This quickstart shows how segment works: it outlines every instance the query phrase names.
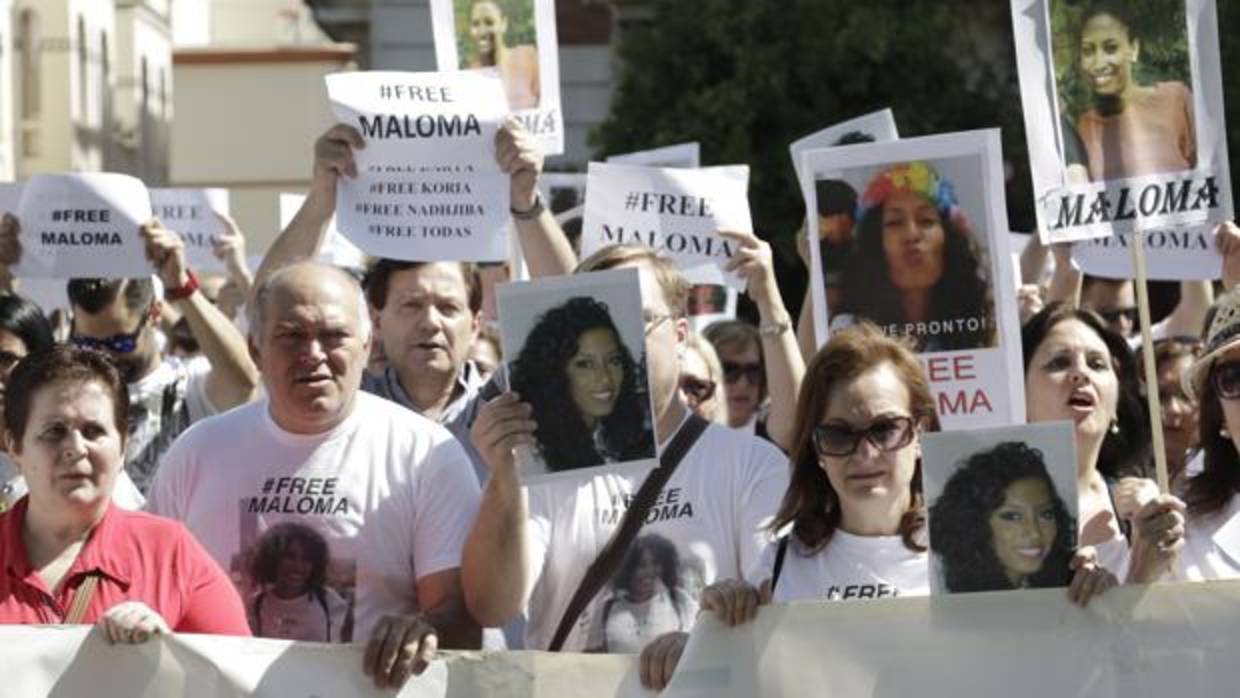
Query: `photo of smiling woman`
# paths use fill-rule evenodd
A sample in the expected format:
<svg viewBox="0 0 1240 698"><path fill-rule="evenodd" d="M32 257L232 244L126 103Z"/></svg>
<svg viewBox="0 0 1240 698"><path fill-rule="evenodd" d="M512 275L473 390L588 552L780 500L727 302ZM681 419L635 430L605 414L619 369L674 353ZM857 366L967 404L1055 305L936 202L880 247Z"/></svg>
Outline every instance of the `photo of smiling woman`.
<svg viewBox="0 0 1240 698"><path fill-rule="evenodd" d="M576 296L548 310L537 318L510 369L510 387L532 406L532 416L537 425L535 433L536 451L547 471L552 472L656 457L656 451L647 395L644 362L635 360L618 330L607 305L590 297Z"/></svg>
<svg viewBox="0 0 1240 698"><path fill-rule="evenodd" d="M318 533L304 524L286 521L271 527L261 537L253 554L251 574L258 591L246 606L254 636L313 642L349 642L352 634L348 601L327 585L329 550L327 541Z"/></svg>
<svg viewBox="0 0 1240 698"><path fill-rule="evenodd" d="M967 215L958 202L954 186L928 162L916 161L887 166L868 182L858 204L851 262L844 271L844 298L841 310L832 307L833 325L842 326L861 318L872 322L889 335L911 337L918 352L984 348L996 345L996 324L986 255L979 247Z"/></svg>
<svg viewBox="0 0 1240 698"><path fill-rule="evenodd" d="M537 108L540 101L540 76L532 0L456 0L456 15L467 22L463 29L458 19L458 45L462 68L473 69L494 67L499 71L511 109L517 110Z"/></svg>
<svg viewBox="0 0 1240 698"><path fill-rule="evenodd" d="M970 455L948 479L942 492L929 509L930 546L941 575L942 588L950 593L1068 586L1073 574L1069 567L1076 545L1076 518L1065 503L1047 469L1042 452L1023 443L1009 441Z"/></svg>
<svg viewBox="0 0 1240 698"><path fill-rule="evenodd" d="M1087 154L1090 180L1097 181L1192 170L1197 167L1197 146L1188 40L1184 0L1096 0L1084 2L1058 1L1052 13L1060 108L1074 125Z"/></svg>
<svg viewBox="0 0 1240 698"><path fill-rule="evenodd" d="M695 594L689 593L677 549L670 540L655 533L636 538L610 586L610 592L594 617L587 651L610 653L639 653L644 645L662 633L679 631L688 632L694 623L699 607Z"/></svg>

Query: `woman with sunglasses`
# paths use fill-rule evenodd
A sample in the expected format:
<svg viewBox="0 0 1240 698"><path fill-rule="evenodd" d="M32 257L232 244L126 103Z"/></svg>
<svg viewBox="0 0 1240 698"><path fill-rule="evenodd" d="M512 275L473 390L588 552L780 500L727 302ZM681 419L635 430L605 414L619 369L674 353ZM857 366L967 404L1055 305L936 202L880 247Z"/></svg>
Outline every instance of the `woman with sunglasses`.
<svg viewBox="0 0 1240 698"><path fill-rule="evenodd" d="M1108 329L1094 312L1056 303L1035 314L1021 329L1026 379L1026 410L1028 422L1070 421L1074 424L1078 485L1078 544L1082 550L1091 548L1102 566L1114 572L1121 581L1144 583L1160 578L1169 570L1177 551L1182 547L1184 530L1183 503L1171 495L1153 496L1126 507L1110 487L1124 477L1148 477L1151 446L1148 418L1137 380L1135 361L1123 338Z"/></svg>
<svg viewBox="0 0 1240 698"><path fill-rule="evenodd" d="M1240 289L1234 289L1221 298L1209 330L1205 350L1184 375L1184 387L1189 396L1196 398L1200 407L1200 445L1204 453L1203 471L1188 479L1184 495L1187 506L1187 525L1186 544L1179 561L1178 578L1192 580L1230 579L1240 577L1240 513L1240 341Z"/></svg>

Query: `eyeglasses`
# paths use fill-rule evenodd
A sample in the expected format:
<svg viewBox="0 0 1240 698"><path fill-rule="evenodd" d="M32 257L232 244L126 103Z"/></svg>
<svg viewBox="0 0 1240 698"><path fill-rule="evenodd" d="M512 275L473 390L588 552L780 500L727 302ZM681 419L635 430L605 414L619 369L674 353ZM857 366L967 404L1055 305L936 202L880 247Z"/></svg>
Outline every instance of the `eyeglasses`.
<svg viewBox="0 0 1240 698"><path fill-rule="evenodd" d="M144 312L140 317L137 327L130 333L123 333L100 339L78 335L75 329L69 340L79 348L106 351L116 354L129 354L136 350L139 338L146 324L148 315Z"/></svg>
<svg viewBox="0 0 1240 698"><path fill-rule="evenodd" d="M643 314L643 321L645 325L644 330L645 335L648 336L665 321L672 319L672 316L668 314L656 315L647 315Z"/></svg>
<svg viewBox="0 0 1240 698"><path fill-rule="evenodd" d="M717 386L715 381L685 375L680 378L680 387L687 397L692 401L694 405L700 404L712 398L715 392Z"/></svg>
<svg viewBox="0 0 1240 698"><path fill-rule="evenodd" d="M826 424L815 426L812 436L815 449L820 456L844 457L854 453L863 438L880 451L894 451L905 447L911 442L915 433L916 419L912 417L901 416L897 417L882 418L859 430L836 424Z"/></svg>
<svg viewBox="0 0 1240 698"><path fill-rule="evenodd" d="M1119 324L1121 320L1127 320L1130 325L1136 326L1138 321L1138 310L1136 307L1118 308L1098 312L1098 314L1108 325L1115 325Z"/></svg>
<svg viewBox="0 0 1240 698"><path fill-rule="evenodd" d="M743 376L752 384L756 385L760 383L764 375L763 366L760 362L750 363L742 363L727 361L723 361L722 365L725 381L730 384L735 383Z"/></svg>
<svg viewBox="0 0 1240 698"><path fill-rule="evenodd" d="M1221 364L1216 364L1211 371L1210 378L1215 390L1222 399L1233 400L1240 399L1240 360Z"/></svg>

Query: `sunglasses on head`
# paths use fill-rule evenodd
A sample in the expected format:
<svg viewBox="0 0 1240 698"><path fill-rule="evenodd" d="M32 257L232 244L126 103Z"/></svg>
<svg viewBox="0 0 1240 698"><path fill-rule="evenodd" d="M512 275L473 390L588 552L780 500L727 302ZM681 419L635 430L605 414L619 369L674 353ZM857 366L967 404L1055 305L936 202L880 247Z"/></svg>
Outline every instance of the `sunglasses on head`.
<svg viewBox="0 0 1240 698"><path fill-rule="evenodd" d="M722 361L722 367L725 381L730 384L737 382L743 375L752 384L759 384L763 377L763 367L761 363L740 363L728 361Z"/></svg>
<svg viewBox="0 0 1240 698"><path fill-rule="evenodd" d="M854 454L863 438L880 451L892 451L901 449L911 443L916 430L917 420L910 416L880 418L863 428L854 430L850 427L839 424L823 424L815 427L812 436L816 452L821 456L843 457Z"/></svg>
<svg viewBox="0 0 1240 698"><path fill-rule="evenodd" d="M135 351L141 334L147 321L147 314L143 313L140 317L137 327L131 333L122 333L104 338L85 337L77 334L75 329L70 337L70 342L75 346L82 349L90 349L100 351L108 351L115 354L128 354Z"/></svg>
<svg viewBox="0 0 1240 698"><path fill-rule="evenodd" d="M1240 399L1240 361L1233 361L1227 363L1217 364L1211 369L1210 379L1217 393L1222 399L1233 400Z"/></svg>
<svg viewBox="0 0 1240 698"><path fill-rule="evenodd" d="M716 387L715 381L686 375L681 377L680 382L680 388L691 401L696 405L711 399L715 393Z"/></svg>

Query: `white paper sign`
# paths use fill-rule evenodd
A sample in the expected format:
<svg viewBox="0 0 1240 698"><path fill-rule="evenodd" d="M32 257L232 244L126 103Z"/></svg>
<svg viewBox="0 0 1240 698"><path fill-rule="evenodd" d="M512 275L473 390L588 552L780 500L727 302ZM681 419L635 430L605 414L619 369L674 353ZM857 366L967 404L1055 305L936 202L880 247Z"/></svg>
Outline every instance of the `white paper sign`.
<svg viewBox="0 0 1240 698"><path fill-rule="evenodd" d="M437 62L440 71L492 69L502 76L507 106L522 123L525 129L538 139L543 153L548 156L562 154L564 149L564 126L560 103L559 54L554 0L496 0L485 2L469 2L465 0L431 0L430 5Z"/></svg>
<svg viewBox="0 0 1240 698"><path fill-rule="evenodd" d="M642 165L656 167L681 168L698 168L700 164L700 144L696 141L634 152L607 156L606 163L617 164Z"/></svg>
<svg viewBox="0 0 1240 698"><path fill-rule="evenodd" d="M23 183L17 182L2 182L0 185L0 215L6 213L17 215Z"/></svg>
<svg viewBox="0 0 1240 698"><path fill-rule="evenodd" d="M831 126L801 138L790 144L789 149L799 185L804 188L812 177L801 171L801 153L812 148L824 148L870 142L886 142L898 140L899 136L892 111L888 108L860 116Z"/></svg>
<svg viewBox="0 0 1240 698"><path fill-rule="evenodd" d="M16 276L71 278L78 277L136 278L150 276L152 268L146 256L138 228L152 217L149 192L141 181L127 175L107 173L37 174L26 182L20 198L19 214L23 252L21 261L14 270Z"/></svg>
<svg viewBox="0 0 1240 698"><path fill-rule="evenodd" d="M744 288L744 281L735 274L724 274L723 267L735 252L735 244L718 235L718 231L753 232L747 196L749 170L747 166L710 167L693 170L593 163L588 166L588 193L582 229L582 258L610 244L638 244L658 249L676 261L689 280L696 283L723 283L739 290Z"/></svg>
<svg viewBox="0 0 1240 698"><path fill-rule="evenodd" d="M949 429L997 426L1024 422L1024 385L1012 263L1006 239L1009 233L1003 190L1003 169L998 130L985 130L804 151L801 167L816 180L843 180L858 194L858 214L853 226L844 231L848 237L839 294L828 301L829 308L815 302L815 328L839 329L864 318L889 334L912 339L926 367L941 424ZM816 187L808 183L804 191L808 210L817 210ZM820 237L818 217L811 216L808 224L810 240Z"/></svg>
<svg viewBox="0 0 1240 698"><path fill-rule="evenodd" d="M1168 0L1127 4L1124 17L1071 0L1013 0L1011 7L1025 121L1040 234L1045 242L1062 242L1124 233L1218 223L1233 216L1214 0Z"/></svg>
<svg viewBox="0 0 1240 698"><path fill-rule="evenodd" d="M230 202L228 190L220 188L157 188L150 190L152 211L165 227L180 234L185 243L186 260L190 267L200 271L216 273L226 273L225 265L213 254L214 238L225 231L224 224L216 214L228 214Z"/></svg>
<svg viewBox="0 0 1240 698"><path fill-rule="evenodd" d="M316 259L327 264L348 269L361 270L365 268L365 254L337 230L334 215L329 222L324 242ZM304 202L306 195L297 193L280 193L279 198L279 213L281 230L286 229ZM252 263L252 271L256 271L261 261L260 256L256 263Z"/></svg>
<svg viewBox="0 0 1240 698"><path fill-rule="evenodd" d="M494 138L507 109L499 76L492 71L464 71L449 73L373 72L331 74L325 78L336 117L360 131L366 147L354 151L360 176L342 179L337 189L337 227L361 249L374 256L417 261L500 261L506 257L509 210L509 181L494 159Z"/></svg>
<svg viewBox="0 0 1240 698"><path fill-rule="evenodd" d="M509 387L532 407L532 419L538 423L533 450L519 455L523 481L534 483L598 473L602 469L652 467L657 456L652 401L646 358L645 325L642 313L640 276L633 268L500 284L496 288L499 319Z"/></svg>
<svg viewBox="0 0 1240 698"><path fill-rule="evenodd" d="M1160 230L1143 233L1145 237L1147 277L1153 280L1212 280L1220 278L1222 273L1222 257L1216 252L1214 226L1206 225L1177 230ZM1085 274L1106 278L1130 279L1135 276L1132 253L1130 246L1132 233L1077 242L1073 247L1073 257Z"/></svg>

